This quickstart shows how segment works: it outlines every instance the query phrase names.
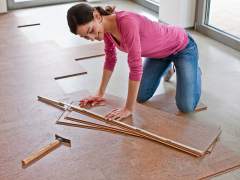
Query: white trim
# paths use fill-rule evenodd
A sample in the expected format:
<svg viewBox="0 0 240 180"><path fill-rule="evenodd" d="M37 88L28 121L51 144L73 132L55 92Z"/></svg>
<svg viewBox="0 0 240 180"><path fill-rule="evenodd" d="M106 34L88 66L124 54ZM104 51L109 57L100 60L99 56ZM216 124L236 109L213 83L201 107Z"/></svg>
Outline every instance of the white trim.
<svg viewBox="0 0 240 180"><path fill-rule="evenodd" d="M8 0L8 8L9 10L25 8L35 7L48 5L61 4L63 3L74 2L78 0L46 0L48 1L44 0L39 0L35 1L33 0L20 2L16 2L13 0Z"/></svg>
<svg viewBox="0 0 240 180"><path fill-rule="evenodd" d="M160 0L159 13L159 20L167 23L180 26L184 28L190 28L194 26L195 14L196 4L196 0L180 0L182 1L176 0Z"/></svg>
<svg viewBox="0 0 240 180"><path fill-rule="evenodd" d="M160 4L160 2L156 2L152 0L144 0L146 1L157 6L161 5Z"/></svg>
<svg viewBox="0 0 240 180"><path fill-rule="evenodd" d="M150 0L133 0L134 2L143 6L151 10L152 10L157 13L159 12L159 4L157 4L157 3Z"/></svg>
<svg viewBox="0 0 240 180"><path fill-rule="evenodd" d="M6 0L0 0L0 13L6 13L7 11L7 4Z"/></svg>

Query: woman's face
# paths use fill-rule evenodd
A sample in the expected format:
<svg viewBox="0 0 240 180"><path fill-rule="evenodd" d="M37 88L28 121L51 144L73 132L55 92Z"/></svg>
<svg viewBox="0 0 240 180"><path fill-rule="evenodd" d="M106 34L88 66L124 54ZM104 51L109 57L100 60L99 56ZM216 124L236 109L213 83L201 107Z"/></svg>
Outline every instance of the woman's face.
<svg viewBox="0 0 240 180"><path fill-rule="evenodd" d="M84 25L81 25L77 27L77 34L81 37L85 38L85 39L93 41L96 40L100 41L103 40L104 36L104 28L102 23L101 22L102 19L99 18L95 16L93 20L90 22Z"/></svg>

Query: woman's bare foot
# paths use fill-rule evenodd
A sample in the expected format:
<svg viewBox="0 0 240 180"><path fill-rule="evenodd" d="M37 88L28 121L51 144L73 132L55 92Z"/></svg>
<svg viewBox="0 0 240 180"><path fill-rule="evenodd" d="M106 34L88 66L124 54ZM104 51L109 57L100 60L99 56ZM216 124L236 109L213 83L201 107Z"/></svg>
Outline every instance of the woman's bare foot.
<svg viewBox="0 0 240 180"><path fill-rule="evenodd" d="M166 75L164 76L164 80L165 82L169 82L171 78L175 72L175 68L173 67L171 67L168 71Z"/></svg>

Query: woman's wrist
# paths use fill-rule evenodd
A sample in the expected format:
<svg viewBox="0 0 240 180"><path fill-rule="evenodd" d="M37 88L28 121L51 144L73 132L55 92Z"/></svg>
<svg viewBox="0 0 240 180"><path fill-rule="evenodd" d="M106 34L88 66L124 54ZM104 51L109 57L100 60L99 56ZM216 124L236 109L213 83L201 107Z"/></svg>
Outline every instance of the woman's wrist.
<svg viewBox="0 0 240 180"><path fill-rule="evenodd" d="M104 96L104 92L103 92L99 90L98 90L96 94L96 96L103 97Z"/></svg>
<svg viewBox="0 0 240 180"><path fill-rule="evenodd" d="M124 109L129 111L132 112L134 108L134 105L130 105L126 104L124 108Z"/></svg>

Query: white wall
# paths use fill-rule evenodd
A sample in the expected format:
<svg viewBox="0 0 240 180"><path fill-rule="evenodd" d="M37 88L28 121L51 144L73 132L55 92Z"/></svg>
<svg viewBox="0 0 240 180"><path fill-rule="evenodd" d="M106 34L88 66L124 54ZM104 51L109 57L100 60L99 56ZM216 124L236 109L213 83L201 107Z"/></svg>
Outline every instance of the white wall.
<svg viewBox="0 0 240 180"><path fill-rule="evenodd" d="M194 25L195 16L196 0L160 0L159 15L159 20L167 23L181 26L185 28L189 27L193 27Z"/></svg>
<svg viewBox="0 0 240 180"><path fill-rule="evenodd" d="M7 2L6 1L8 0L0 0L0 13L8 12L7 11Z"/></svg>

